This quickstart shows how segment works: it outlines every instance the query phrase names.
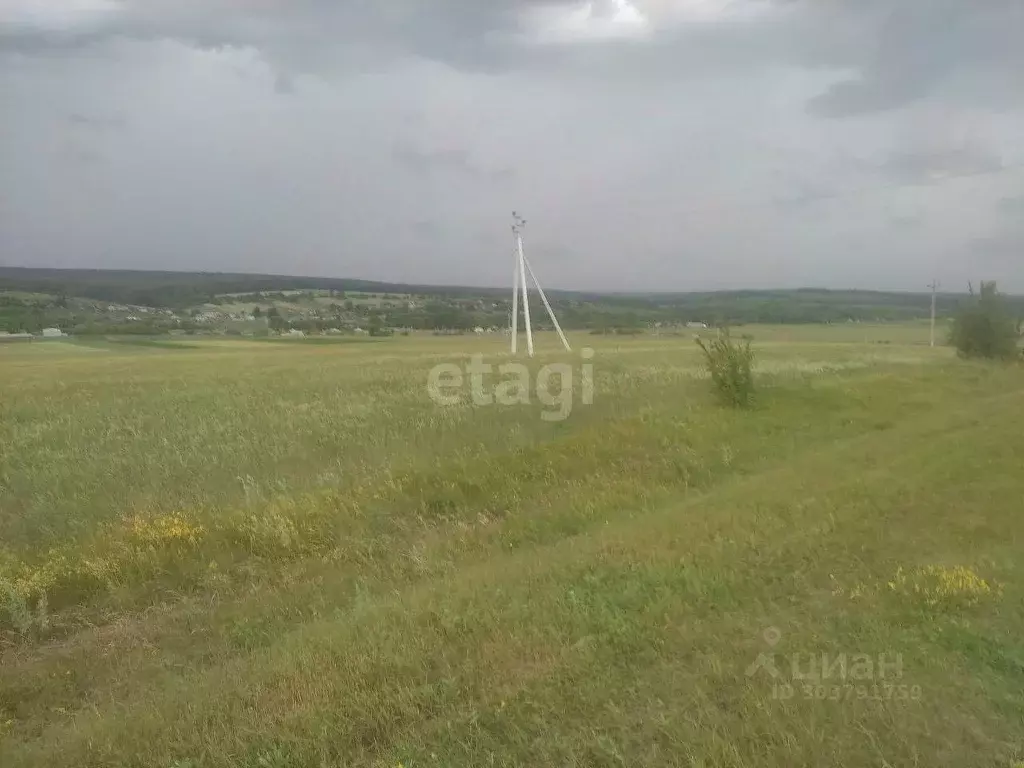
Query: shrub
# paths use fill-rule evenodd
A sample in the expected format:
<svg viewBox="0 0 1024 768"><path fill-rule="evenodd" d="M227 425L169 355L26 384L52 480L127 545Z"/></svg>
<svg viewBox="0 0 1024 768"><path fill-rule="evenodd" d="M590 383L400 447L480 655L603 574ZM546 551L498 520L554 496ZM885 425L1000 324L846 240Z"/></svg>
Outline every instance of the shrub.
<svg viewBox="0 0 1024 768"><path fill-rule="evenodd" d="M704 353L706 365L717 393L724 403L730 406L743 408L751 406L754 390L754 385L752 369L753 357L750 337L744 337L742 342L734 341L727 328L722 330L717 338L707 343L698 336L695 340Z"/></svg>
<svg viewBox="0 0 1024 768"><path fill-rule="evenodd" d="M994 282L982 282L979 294L975 294L972 287L970 299L962 305L954 320L950 340L960 356L965 358L1008 359L1019 357L1018 343L1020 336L1020 326L1011 316Z"/></svg>

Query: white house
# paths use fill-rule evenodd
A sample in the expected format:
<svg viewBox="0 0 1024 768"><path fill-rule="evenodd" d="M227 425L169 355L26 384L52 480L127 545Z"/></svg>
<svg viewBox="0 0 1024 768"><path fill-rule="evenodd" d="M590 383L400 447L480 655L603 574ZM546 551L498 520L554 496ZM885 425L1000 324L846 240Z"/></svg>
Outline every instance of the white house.
<svg viewBox="0 0 1024 768"><path fill-rule="evenodd" d="M60 329L56 328L46 328L42 330L42 336L45 338L56 338L61 337L65 335Z"/></svg>

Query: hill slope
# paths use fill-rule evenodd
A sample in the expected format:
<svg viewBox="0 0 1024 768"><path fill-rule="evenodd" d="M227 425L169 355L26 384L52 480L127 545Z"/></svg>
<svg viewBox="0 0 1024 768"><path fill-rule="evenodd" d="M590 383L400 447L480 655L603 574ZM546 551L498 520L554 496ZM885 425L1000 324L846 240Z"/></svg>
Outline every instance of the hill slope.
<svg viewBox="0 0 1024 768"><path fill-rule="evenodd" d="M7 550L0 563L42 563L62 552L61 579L103 568L110 585L53 594L49 640L8 636L0 679L0 764L21 765L294 766L663 765L753 766L1004 765L1024 758L1024 577L1017 562L1024 538L1020 513L1024 386L1019 369L957 364L946 351L906 345L843 344L819 339L760 345L761 396L758 410L742 415L714 407L690 346L664 340L597 344L595 401L559 422L539 419L545 405L437 408L422 392L429 366L467 354L465 342L443 339L329 347L203 342L179 349L49 346L1 350L0 384L5 384L0 531ZM500 356L497 342L473 340L483 354ZM131 387L108 386L123 371L131 371ZM557 360L546 340L537 364Z"/></svg>
<svg viewBox="0 0 1024 768"><path fill-rule="evenodd" d="M347 318L353 324L368 325L372 322L397 327L440 329L507 326L511 300L506 289L393 284L359 280L290 276L124 271L30 269L0 267L0 299L4 292L31 292L51 296L53 304L67 302L68 297L128 305L179 311L235 299L257 304L260 294L287 291L321 291L338 300L337 314L343 315L344 293L416 297L421 308L414 312L367 313ZM766 323L810 323L858 321L901 321L928 318L931 306L931 295L887 292L807 289L640 294L592 293L552 290L548 292L563 325L570 328L633 328L701 322L719 324ZM30 302L19 300L6 307L0 301L0 329L35 330L45 322L86 333L89 325L110 325L105 319L75 317L41 300ZM952 315L962 296L946 293L937 299L940 316ZM1008 297L1013 312L1024 317L1024 298ZM540 306L535 307L535 319L542 324L547 321ZM304 320L318 319L312 314Z"/></svg>

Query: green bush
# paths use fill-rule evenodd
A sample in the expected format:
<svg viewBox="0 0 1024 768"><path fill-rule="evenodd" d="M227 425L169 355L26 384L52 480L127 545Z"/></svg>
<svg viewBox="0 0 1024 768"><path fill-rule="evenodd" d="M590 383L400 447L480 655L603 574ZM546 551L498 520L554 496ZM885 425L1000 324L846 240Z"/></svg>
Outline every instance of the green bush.
<svg viewBox="0 0 1024 768"><path fill-rule="evenodd" d="M722 330L717 338L707 343L698 336L695 341L704 353L706 365L717 393L725 404L733 407L746 408L752 404L754 389L752 366L754 357L750 337L744 337L742 342L734 340L727 328Z"/></svg>
<svg viewBox="0 0 1024 768"><path fill-rule="evenodd" d="M394 332L391 328L384 327L377 318L373 318L370 322L368 330L369 335L373 337L383 337L392 336Z"/></svg>
<svg viewBox="0 0 1024 768"><path fill-rule="evenodd" d="M1009 312L995 282L982 282L978 295L971 289L971 296L961 307L954 319L950 341L962 358L1001 359L1006 360L1021 357L1018 345L1020 337L1020 325Z"/></svg>

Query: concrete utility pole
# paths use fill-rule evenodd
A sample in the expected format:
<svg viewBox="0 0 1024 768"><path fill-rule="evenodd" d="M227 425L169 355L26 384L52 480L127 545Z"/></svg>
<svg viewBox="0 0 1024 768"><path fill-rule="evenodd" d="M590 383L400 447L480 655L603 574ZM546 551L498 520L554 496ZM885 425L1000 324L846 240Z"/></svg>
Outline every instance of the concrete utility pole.
<svg viewBox="0 0 1024 768"><path fill-rule="evenodd" d="M931 310L930 341L930 346L934 348L936 341L936 300L937 290L940 284L937 280L933 280L929 287L932 289Z"/></svg>
<svg viewBox="0 0 1024 768"><path fill-rule="evenodd" d="M522 298L523 312L525 324L528 357L533 357L534 351L532 328L529 303L527 289L526 270L522 236L522 231L526 221L514 214L513 230L516 236L517 256L520 291Z"/></svg>
<svg viewBox="0 0 1024 768"><path fill-rule="evenodd" d="M515 239L515 251L516 263L513 279L513 302L511 324L511 354L516 355L517 348L519 303L522 303L526 334L528 355L533 358L534 350L531 320L527 289L527 274L534 283L544 306L566 351L571 351L570 346L549 302L524 252L522 235L526 221L514 211L512 229Z"/></svg>

